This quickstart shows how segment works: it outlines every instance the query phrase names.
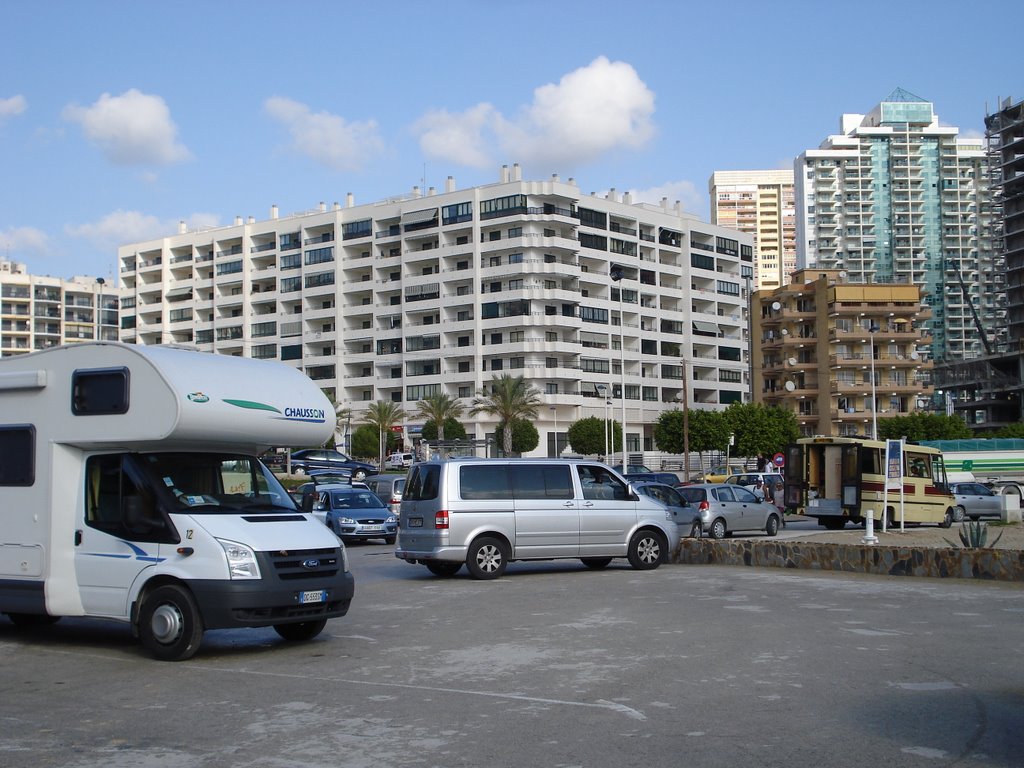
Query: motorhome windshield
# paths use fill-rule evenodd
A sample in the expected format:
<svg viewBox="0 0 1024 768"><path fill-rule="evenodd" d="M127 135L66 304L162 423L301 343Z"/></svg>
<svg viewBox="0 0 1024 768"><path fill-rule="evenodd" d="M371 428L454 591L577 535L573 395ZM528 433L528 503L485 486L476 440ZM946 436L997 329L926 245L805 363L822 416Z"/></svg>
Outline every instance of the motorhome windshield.
<svg viewBox="0 0 1024 768"><path fill-rule="evenodd" d="M194 514L211 514L243 512L247 513L297 511L296 505L274 475L254 457L241 455L206 453L145 453L137 456L140 465L172 509L187 510Z"/></svg>

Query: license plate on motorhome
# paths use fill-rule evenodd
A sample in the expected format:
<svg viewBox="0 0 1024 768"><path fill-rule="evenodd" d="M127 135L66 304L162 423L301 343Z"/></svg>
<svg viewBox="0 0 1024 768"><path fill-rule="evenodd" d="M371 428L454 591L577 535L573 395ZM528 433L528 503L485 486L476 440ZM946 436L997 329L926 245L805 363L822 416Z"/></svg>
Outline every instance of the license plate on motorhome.
<svg viewBox="0 0 1024 768"><path fill-rule="evenodd" d="M314 590L312 591L305 591L300 593L300 603L305 604L323 602L325 601L325 590Z"/></svg>

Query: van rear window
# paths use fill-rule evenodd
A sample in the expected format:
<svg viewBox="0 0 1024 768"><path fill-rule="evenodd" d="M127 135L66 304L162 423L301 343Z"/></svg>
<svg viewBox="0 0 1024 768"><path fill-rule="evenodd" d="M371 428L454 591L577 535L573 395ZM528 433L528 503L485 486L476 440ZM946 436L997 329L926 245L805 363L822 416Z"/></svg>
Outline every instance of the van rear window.
<svg viewBox="0 0 1024 768"><path fill-rule="evenodd" d="M420 501L433 500L438 497L439 485L440 466L435 464L420 464L413 467L403 495L404 500Z"/></svg>

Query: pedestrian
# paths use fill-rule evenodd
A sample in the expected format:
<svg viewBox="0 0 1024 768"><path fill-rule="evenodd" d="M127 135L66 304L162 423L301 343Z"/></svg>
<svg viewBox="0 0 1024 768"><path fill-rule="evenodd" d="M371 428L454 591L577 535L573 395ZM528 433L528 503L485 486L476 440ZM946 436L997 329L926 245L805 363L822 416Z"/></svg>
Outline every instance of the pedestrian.
<svg viewBox="0 0 1024 768"><path fill-rule="evenodd" d="M757 472L764 472L766 468L767 462L767 458L763 453L759 453L757 457Z"/></svg>

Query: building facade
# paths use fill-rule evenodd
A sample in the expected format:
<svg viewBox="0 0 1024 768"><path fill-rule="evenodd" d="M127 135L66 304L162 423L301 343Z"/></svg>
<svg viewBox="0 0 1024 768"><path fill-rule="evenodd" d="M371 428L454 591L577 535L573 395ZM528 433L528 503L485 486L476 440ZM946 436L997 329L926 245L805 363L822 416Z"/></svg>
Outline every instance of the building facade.
<svg viewBox="0 0 1024 768"><path fill-rule="evenodd" d="M754 235L754 274L753 283L756 289L770 290L789 283L789 277L796 268L796 216L794 198L794 176L792 170L756 170L752 171L715 171L709 181L711 222L715 224Z"/></svg>
<svg viewBox="0 0 1024 768"><path fill-rule="evenodd" d="M18 355L62 344L96 340L118 341L119 291L116 286L107 285L104 279L77 276L67 279L29 274L25 264L0 259L0 356Z"/></svg>
<svg viewBox="0 0 1024 768"><path fill-rule="evenodd" d="M853 282L906 282L920 286L931 309L929 353L938 362L975 358L997 348L1006 341L1005 270L993 244L990 169L983 140L959 138L957 128L940 125L931 103L898 89L867 115L843 114L840 133L827 138L818 149L805 151L795 162L798 267L844 271Z"/></svg>
<svg viewBox="0 0 1024 768"><path fill-rule="evenodd" d="M653 450L652 427L661 411L681 407L684 361L689 372L689 406L720 409L749 393L749 356L746 281L752 273L752 238L696 219L676 206L635 204L625 195L583 196L573 180L522 181L518 166L503 169L498 183L458 191L450 178L443 193L432 189L357 207L352 200L281 218L273 207L270 218L124 246L118 251L124 290L122 340L142 344L186 343L217 353L282 360L303 370L358 421L371 402L382 400L401 404L407 413L406 434L416 435L416 402L442 392L468 405L500 374L522 375L543 394L537 425L542 440L535 454L548 455L566 450L565 429L579 417L624 418L629 451ZM498 424L483 414L462 419L471 438L484 439Z"/></svg>
<svg viewBox="0 0 1024 768"><path fill-rule="evenodd" d="M797 270L787 287L755 293L752 328L755 401L789 410L796 416L802 436L822 435L874 437L877 419L908 414L927 408L933 394L931 375L933 364L926 351L928 339L923 329L930 317L930 308L922 302L920 286L907 283L851 283L839 270Z"/></svg>

